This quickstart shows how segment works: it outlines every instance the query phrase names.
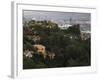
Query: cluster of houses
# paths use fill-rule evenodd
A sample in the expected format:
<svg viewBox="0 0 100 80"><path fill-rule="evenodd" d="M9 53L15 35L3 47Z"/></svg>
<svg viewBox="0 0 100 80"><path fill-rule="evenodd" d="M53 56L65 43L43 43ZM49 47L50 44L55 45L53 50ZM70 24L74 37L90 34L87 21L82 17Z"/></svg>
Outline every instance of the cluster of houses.
<svg viewBox="0 0 100 80"><path fill-rule="evenodd" d="M81 34L80 35L82 40L86 40L86 39L90 38L91 34L90 30L86 30L86 27L88 27L89 29L90 25L86 24L87 25L81 24L80 25L81 30L80 28ZM58 27L63 30L64 29L69 29L67 28L74 26L70 24L59 24ZM72 38L72 36L69 37ZM83 29L83 30L82 31L82 29ZM85 30L84 31L84 29L85 29Z"/></svg>
<svg viewBox="0 0 100 80"><path fill-rule="evenodd" d="M47 51L46 52L46 47L44 45L36 44L32 46L34 47L32 48L36 48L38 53L35 53L35 52L28 49L25 50L23 54L27 57L30 58L32 58L33 57L34 59L34 54L38 54L43 56L44 59L46 59L46 57L49 57L50 60L54 59L55 55L55 53Z"/></svg>

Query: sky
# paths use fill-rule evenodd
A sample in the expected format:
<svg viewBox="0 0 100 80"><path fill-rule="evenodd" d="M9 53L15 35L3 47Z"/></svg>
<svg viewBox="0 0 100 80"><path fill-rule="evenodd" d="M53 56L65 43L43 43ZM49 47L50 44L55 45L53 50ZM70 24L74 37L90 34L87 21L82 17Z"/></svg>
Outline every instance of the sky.
<svg viewBox="0 0 100 80"><path fill-rule="evenodd" d="M50 20L54 21L59 24L62 24L69 23L71 19L72 24L73 23L78 23L76 22L80 23L84 23L82 24L87 23L89 23L90 25L91 17L90 13L82 13L68 12L61 12L47 11L36 11L32 10L34 11L29 10L25 10L24 9L23 14L24 21L35 19L33 20Z"/></svg>

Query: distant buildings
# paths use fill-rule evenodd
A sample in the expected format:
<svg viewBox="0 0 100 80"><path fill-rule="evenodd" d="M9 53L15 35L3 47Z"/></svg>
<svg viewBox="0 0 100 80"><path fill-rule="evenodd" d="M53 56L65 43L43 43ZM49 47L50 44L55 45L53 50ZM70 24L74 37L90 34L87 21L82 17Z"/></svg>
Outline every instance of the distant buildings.
<svg viewBox="0 0 100 80"><path fill-rule="evenodd" d="M85 40L91 37L91 35L90 31L81 31L81 34L80 35L82 40Z"/></svg>
<svg viewBox="0 0 100 80"><path fill-rule="evenodd" d="M58 24L58 27L61 29L66 29L72 26L73 25L67 24Z"/></svg>
<svg viewBox="0 0 100 80"><path fill-rule="evenodd" d="M67 21L63 21L66 23L62 24L58 24L58 27L61 29L66 29L74 25L79 24L80 26L80 30L81 34L80 35L82 40L85 40L91 37L91 31L90 33L91 29L91 26L90 21L80 21L82 20L78 21L72 20L70 17L68 24ZM71 38L71 37L70 36L70 38Z"/></svg>

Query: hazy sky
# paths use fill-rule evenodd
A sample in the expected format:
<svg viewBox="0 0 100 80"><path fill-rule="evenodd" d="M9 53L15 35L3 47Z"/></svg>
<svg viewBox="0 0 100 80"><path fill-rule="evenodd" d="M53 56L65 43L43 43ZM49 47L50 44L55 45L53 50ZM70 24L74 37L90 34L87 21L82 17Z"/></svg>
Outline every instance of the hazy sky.
<svg viewBox="0 0 100 80"><path fill-rule="evenodd" d="M52 20L58 23L66 23L64 22L68 23L70 20L70 18L73 22L78 21L85 23L83 22L89 22L90 24L91 15L88 13L82 13L68 12L61 12L47 11L32 11L24 10L23 13L24 20L29 20L33 19L40 20Z"/></svg>

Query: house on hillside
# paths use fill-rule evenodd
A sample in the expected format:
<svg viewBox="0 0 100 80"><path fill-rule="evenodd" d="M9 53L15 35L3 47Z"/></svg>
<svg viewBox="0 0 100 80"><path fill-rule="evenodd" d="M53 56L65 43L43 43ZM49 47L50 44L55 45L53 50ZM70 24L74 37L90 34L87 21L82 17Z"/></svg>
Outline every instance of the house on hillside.
<svg viewBox="0 0 100 80"><path fill-rule="evenodd" d="M90 38L91 34L90 31L81 31L81 34L80 35L82 40L86 40L86 39Z"/></svg>
<svg viewBox="0 0 100 80"><path fill-rule="evenodd" d="M58 24L58 27L61 29L66 29L72 26L73 25L67 24Z"/></svg>
<svg viewBox="0 0 100 80"><path fill-rule="evenodd" d="M39 44L32 45L34 46L32 47L37 49L37 53L38 52L44 56L42 57L46 58L47 53L46 52L46 47L40 44Z"/></svg>

